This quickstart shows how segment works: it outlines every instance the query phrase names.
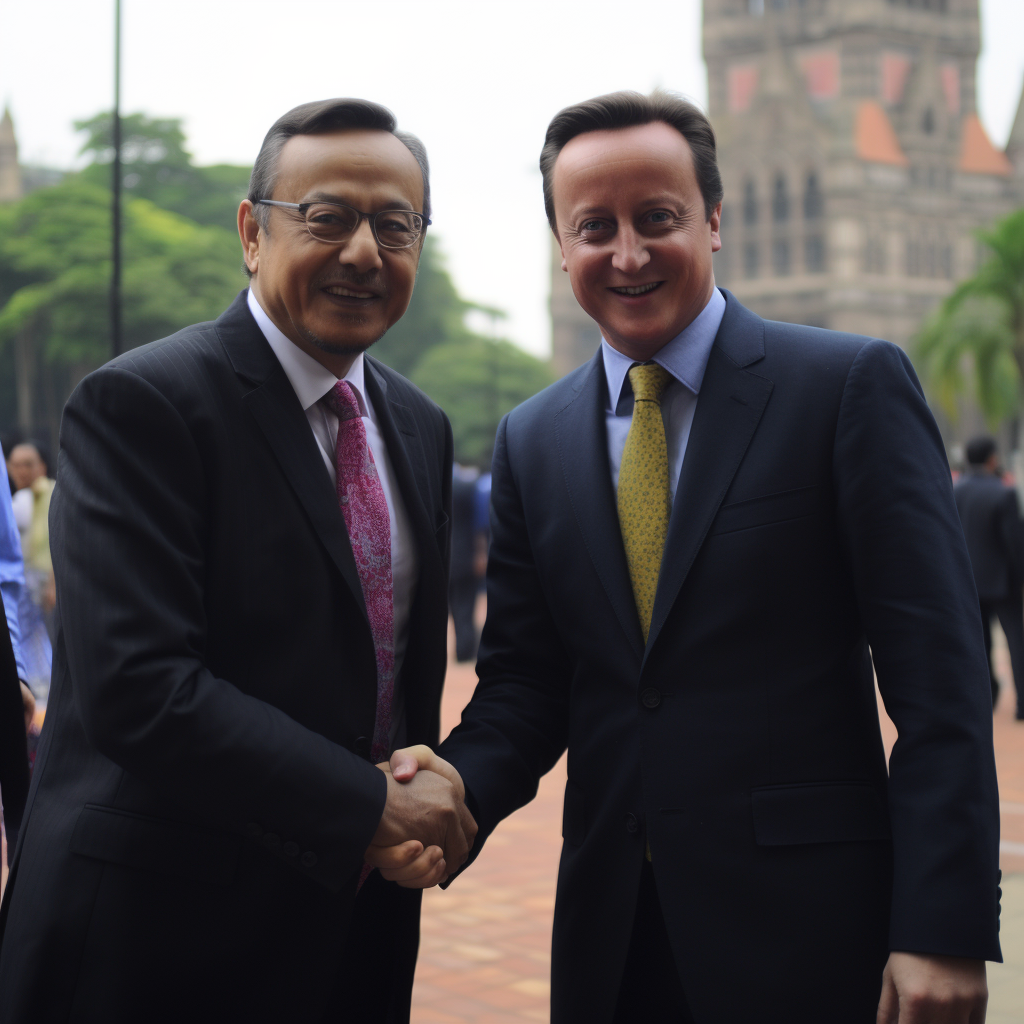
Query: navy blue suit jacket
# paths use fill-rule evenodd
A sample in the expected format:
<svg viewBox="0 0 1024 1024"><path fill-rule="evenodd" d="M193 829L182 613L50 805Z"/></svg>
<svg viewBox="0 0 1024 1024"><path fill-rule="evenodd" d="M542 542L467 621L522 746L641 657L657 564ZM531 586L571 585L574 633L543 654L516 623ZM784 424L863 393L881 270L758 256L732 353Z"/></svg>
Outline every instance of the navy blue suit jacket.
<svg viewBox="0 0 1024 1024"><path fill-rule="evenodd" d="M606 386L600 356L508 414L499 429L494 460L487 622L480 650L480 684L459 726L440 749L462 772L481 827L476 849L500 820L533 797L539 777L569 750L553 942L552 1022L610 1021L626 953L646 838L675 960L697 1024L871 1022L889 949L998 959L998 810L988 678L977 599L939 435L906 355L887 342L762 320L727 293L727 308L703 381L672 513L648 645L643 644L618 525L605 436ZM885 704L900 733L888 775L876 707L871 654Z"/></svg>

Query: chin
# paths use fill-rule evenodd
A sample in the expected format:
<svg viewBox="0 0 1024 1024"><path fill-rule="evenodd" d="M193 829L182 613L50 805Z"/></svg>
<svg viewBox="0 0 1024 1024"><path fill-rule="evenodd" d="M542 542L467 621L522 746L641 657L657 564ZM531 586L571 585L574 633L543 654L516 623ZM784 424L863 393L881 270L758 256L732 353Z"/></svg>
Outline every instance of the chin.
<svg viewBox="0 0 1024 1024"><path fill-rule="evenodd" d="M310 344L320 350L332 355L356 355L366 351L382 337L386 331L382 331L378 334L362 339L346 338L342 339L326 338L307 330L305 336Z"/></svg>

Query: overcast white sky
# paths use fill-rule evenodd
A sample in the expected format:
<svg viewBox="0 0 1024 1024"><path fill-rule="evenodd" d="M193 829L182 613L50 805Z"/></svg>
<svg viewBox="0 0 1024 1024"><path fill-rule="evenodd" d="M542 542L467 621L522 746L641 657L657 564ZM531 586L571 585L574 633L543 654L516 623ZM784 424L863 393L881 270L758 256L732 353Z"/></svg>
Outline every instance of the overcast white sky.
<svg viewBox="0 0 1024 1024"><path fill-rule="evenodd" d="M706 81L700 46L700 0L543 0L364 0L357 2L238 0L123 0L122 110L183 118L189 145L198 163L251 163L271 122L288 108L311 99L355 94L391 106L402 126L422 136L431 158L435 227L459 290L467 298L506 309L511 318L501 331L541 356L548 354L548 239L536 162L547 122L561 106L614 89L665 86L705 103ZM70 123L111 107L113 0L0 0L0 101L11 105L24 162L64 167L73 166L80 141ZM994 141L1002 146L1009 132L1024 76L1024 0L981 0L983 48L979 74L980 115Z"/></svg>

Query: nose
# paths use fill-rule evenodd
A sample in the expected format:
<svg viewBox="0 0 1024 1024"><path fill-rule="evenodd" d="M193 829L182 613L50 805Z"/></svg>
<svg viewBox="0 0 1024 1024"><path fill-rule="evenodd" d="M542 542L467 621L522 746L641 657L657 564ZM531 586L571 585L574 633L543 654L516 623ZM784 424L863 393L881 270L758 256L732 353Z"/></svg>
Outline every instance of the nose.
<svg viewBox="0 0 1024 1024"><path fill-rule="evenodd" d="M620 228L615 237L612 258L612 265L615 269L627 274L633 274L642 269L651 259L645 245L645 241L631 224Z"/></svg>
<svg viewBox="0 0 1024 1024"><path fill-rule="evenodd" d="M352 234L339 249L339 258L342 263L353 267L360 273L382 268L383 264L381 259L377 242L373 235L368 217L363 217Z"/></svg>

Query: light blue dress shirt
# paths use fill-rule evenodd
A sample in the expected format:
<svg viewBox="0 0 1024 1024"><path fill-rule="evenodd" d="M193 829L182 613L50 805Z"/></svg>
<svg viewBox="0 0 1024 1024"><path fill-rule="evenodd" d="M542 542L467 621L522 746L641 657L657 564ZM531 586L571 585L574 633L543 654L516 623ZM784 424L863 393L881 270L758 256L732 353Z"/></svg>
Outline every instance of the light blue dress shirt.
<svg viewBox="0 0 1024 1024"><path fill-rule="evenodd" d="M673 376L662 395L661 408L666 436L670 494L674 500L700 389L711 350L725 312L726 300L716 287L706 306L686 328L659 350L652 360L666 369ZM613 489L616 489L623 450L631 423L634 397L628 381L628 371L636 362L614 348L603 337L601 345L609 398L606 416L608 451Z"/></svg>
<svg viewBox="0 0 1024 1024"><path fill-rule="evenodd" d="M5 462L0 458L0 590L17 668L19 679L24 680L28 679L20 648L20 624L18 612L18 603L24 585L24 567L19 532L15 522Z"/></svg>

